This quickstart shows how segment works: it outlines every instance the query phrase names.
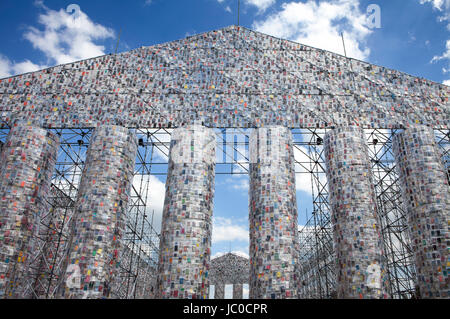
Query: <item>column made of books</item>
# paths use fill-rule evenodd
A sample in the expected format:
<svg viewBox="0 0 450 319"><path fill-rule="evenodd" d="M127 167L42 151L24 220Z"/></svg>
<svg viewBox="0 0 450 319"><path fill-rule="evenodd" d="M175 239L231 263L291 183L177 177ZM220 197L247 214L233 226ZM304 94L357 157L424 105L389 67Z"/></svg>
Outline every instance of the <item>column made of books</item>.
<svg viewBox="0 0 450 319"><path fill-rule="evenodd" d="M171 141L168 172L161 233L159 265L157 288L159 298L180 299L207 299L209 295L209 280L208 276L210 264L212 222L215 170L215 152L216 138L213 130L200 125L191 125L184 127L178 128L173 131Z"/></svg>
<svg viewBox="0 0 450 319"><path fill-rule="evenodd" d="M3 148L0 161L0 298L27 298L32 297L31 266L36 257L40 252L37 237L39 233L40 217L45 213L49 205L47 201L50 194L51 179L56 161L59 144L59 137L36 125L28 122L19 121L13 124Z"/></svg>
<svg viewBox="0 0 450 319"><path fill-rule="evenodd" d="M137 153L137 140L135 134L125 127L113 125L104 125L96 128L91 138L82 175L76 202L73 220L73 236L71 248L69 254L65 280L62 284L61 298L74 299L96 299L111 298L111 288L118 275L120 264L119 255L123 245L122 241L125 231L126 216L131 186L134 174L135 161Z"/></svg>
<svg viewBox="0 0 450 319"><path fill-rule="evenodd" d="M295 248L297 244L297 209L295 179L295 170L292 133L288 128L279 126L257 128L251 133L249 146L250 160L249 217L250 227L250 299L274 299L297 298L297 282L295 270L297 261L297 252Z"/></svg>
<svg viewBox="0 0 450 319"><path fill-rule="evenodd" d="M450 189L445 169L432 128L420 125L415 125L394 136L393 146L402 189L403 200L407 215L408 228L415 259L416 273L421 298L450 298L450 279L449 275L450 267L449 253L450 227Z"/></svg>
<svg viewBox="0 0 450 319"><path fill-rule="evenodd" d="M370 161L364 131L356 126L334 128L325 135L324 146L327 174L334 242L337 260L337 298L354 299L380 299L389 297L386 269L386 261L377 213L376 200Z"/></svg>

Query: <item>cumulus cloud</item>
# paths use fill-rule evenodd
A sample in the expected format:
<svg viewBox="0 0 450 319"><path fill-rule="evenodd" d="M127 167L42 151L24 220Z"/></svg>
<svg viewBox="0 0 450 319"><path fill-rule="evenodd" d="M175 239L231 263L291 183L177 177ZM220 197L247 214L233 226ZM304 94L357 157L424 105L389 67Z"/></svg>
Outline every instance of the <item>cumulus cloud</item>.
<svg viewBox="0 0 450 319"><path fill-rule="evenodd" d="M433 7L435 10L439 11L440 14L438 18L439 21L448 23L447 27L450 31L450 0L420 0L420 4L425 4L430 3Z"/></svg>
<svg viewBox="0 0 450 319"><path fill-rule="evenodd" d="M24 61L16 63L12 61L6 56L0 54L0 78L8 77L17 74L21 74L36 71L42 69L46 67L45 65L41 65L35 64L28 59Z"/></svg>
<svg viewBox="0 0 450 319"><path fill-rule="evenodd" d="M295 166L296 174L296 190L305 192L312 195L312 186L310 174L307 174L310 163L309 165L310 160L308 156L308 151L304 146L294 147L294 157L296 162Z"/></svg>
<svg viewBox="0 0 450 319"><path fill-rule="evenodd" d="M432 60L431 61L432 63L436 63L443 60L447 62L448 68L444 67L443 66L442 72L445 74L450 73L450 40L447 40L446 43L446 50L442 55L438 56L434 56ZM450 81L450 79L448 80L443 81L443 84L449 85Z"/></svg>
<svg viewBox="0 0 450 319"><path fill-rule="evenodd" d="M312 166L309 152L307 148L303 146L296 146L294 149L294 157L296 162L295 166L296 176L296 190L304 192L312 196L312 188L313 186L311 178L312 176L308 172L312 170ZM319 174L319 179L322 184L326 184L326 177L325 173L321 173L323 174ZM315 192L318 193L317 189Z"/></svg>
<svg viewBox="0 0 450 319"><path fill-rule="evenodd" d="M432 62L436 62L442 60L450 60L450 40L447 40L446 43L446 52L445 52L440 56L434 56L432 60ZM448 70L444 68L444 72L448 72L450 70Z"/></svg>
<svg viewBox="0 0 450 319"><path fill-rule="evenodd" d="M165 183L159 180L156 176L152 175L138 175L140 174L134 176L133 182L133 186L136 192L140 192L141 180L143 187L148 187L148 196L146 202L146 207L148 208L148 212L150 213L154 212L153 219L153 226L159 234L161 229L162 216L165 194ZM134 195L132 191L132 196Z"/></svg>
<svg viewBox="0 0 450 319"><path fill-rule="evenodd" d="M367 38L372 32L367 25L367 15L359 9L359 0L342 0L322 1L308 0L305 2L297 1L282 4L281 10L262 19L254 22L253 28L258 31L278 37L292 40L307 45L342 54L344 53L340 33L344 32L347 53L349 57L360 59L367 59L370 53L370 49L365 46Z"/></svg>
<svg viewBox="0 0 450 319"><path fill-rule="evenodd" d="M11 62L5 57L0 55L0 78L7 77L11 75Z"/></svg>
<svg viewBox="0 0 450 319"><path fill-rule="evenodd" d="M445 8L445 6L449 7L449 1L447 0L420 0L421 5L422 4L427 3L432 3L434 7L441 11Z"/></svg>
<svg viewBox="0 0 450 319"><path fill-rule="evenodd" d="M242 241L249 242L249 232L247 228L240 224L235 223L232 219L220 217L215 217L213 220L212 241L213 244L224 241Z"/></svg>
<svg viewBox="0 0 450 319"><path fill-rule="evenodd" d="M6 57L0 55L0 77L10 76L12 75L35 71L51 65L67 63L103 55L105 54L105 47L95 42L115 37L113 30L92 21L83 11L79 11L79 15L76 19L71 13L67 13L63 8L57 11L47 8L42 1L36 1L35 5L41 8L44 12L38 15L39 28L32 26L28 27L24 34L24 38L32 44L33 48L42 52L45 56L47 60L45 65L39 65L27 60L20 62L12 61Z"/></svg>
<svg viewBox="0 0 450 319"><path fill-rule="evenodd" d="M257 7L260 12L264 12L267 9L274 4L275 4L276 0L245 0L245 3L249 5Z"/></svg>
<svg viewBox="0 0 450 319"><path fill-rule="evenodd" d="M115 37L113 30L93 22L84 12L80 10L77 19L62 9L58 11L46 9L44 13L39 15L38 21L43 26L43 30L30 26L23 36L31 42L34 48L41 51L53 62L61 64L103 55L105 50L104 46L95 44L94 40L102 40Z"/></svg>
<svg viewBox="0 0 450 319"><path fill-rule="evenodd" d="M258 13L262 13L268 9L271 6L276 3L276 0L245 0L240 2L248 6L256 7L258 9ZM225 8L226 11L231 13L231 7L227 5ZM219 4L224 4L226 0L217 0ZM236 0L231 1L234 3L235 1ZM229 3L230 0L228 0Z"/></svg>
<svg viewBox="0 0 450 319"><path fill-rule="evenodd" d="M450 30L450 0L420 0L420 4L425 4L430 3L433 7L435 11L436 9L439 13L438 21L447 23L447 29ZM430 62L435 63L442 60L447 61L447 67L442 68L444 74L450 73L450 39L446 41L446 51L442 55L434 56ZM443 84L449 85L450 79L443 81Z"/></svg>

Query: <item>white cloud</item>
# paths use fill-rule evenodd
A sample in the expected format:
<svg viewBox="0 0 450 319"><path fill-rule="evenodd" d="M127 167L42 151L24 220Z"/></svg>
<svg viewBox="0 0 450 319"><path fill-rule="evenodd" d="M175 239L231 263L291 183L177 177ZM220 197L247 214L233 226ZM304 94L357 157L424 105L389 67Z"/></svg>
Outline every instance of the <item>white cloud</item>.
<svg viewBox="0 0 450 319"><path fill-rule="evenodd" d="M437 19L441 22L447 22L447 29L450 30L450 0L420 0L421 4L431 3L434 9L439 11L440 15ZM438 56L434 56L431 62L434 63L443 60L447 60L448 64L450 61L450 40L446 40L446 51L442 55ZM443 72L444 74L448 73L449 68L444 67ZM443 81L443 84L449 85L450 79Z"/></svg>
<svg viewBox="0 0 450 319"><path fill-rule="evenodd" d="M445 52L440 56L434 56L431 62L436 62L442 60L450 60L450 40L447 40L446 43L446 52Z"/></svg>
<svg viewBox="0 0 450 319"><path fill-rule="evenodd" d="M37 17L39 24L43 26L42 30L35 27L28 27L23 37L32 44L34 48L44 53L48 65L62 64L103 55L105 54L105 47L94 42L114 37L114 30L93 22L84 12L79 11L79 17L75 19L71 14L62 9L58 11L52 10L46 7L42 1L36 1L35 5L45 11ZM48 66L43 65L39 65L27 60L20 62L13 62L9 59L0 55L0 77L9 76L39 70Z"/></svg>
<svg viewBox="0 0 450 319"><path fill-rule="evenodd" d="M249 286L248 284L244 284L243 287L243 299L249 299Z"/></svg>
<svg viewBox="0 0 450 319"><path fill-rule="evenodd" d="M232 175L232 177L226 179L225 184L231 189L241 191L248 191L249 187L249 176L247 175ZM245 192L241 194L243 194L248 195Z"/></svg>
<svg viewBox="0 0 450 319"><path fill-rule="evenodd" d="M225 7L224 8L225 11L231 13L232 11L229 5L227 5L225 6L225 0L218 0L216 1L220 4L223 4Z"/></svg>
<svg viewBox="0 0 450 319"><path fill-rule="evenodd" d="M220 217L213 217L212 244L219 242L226 241L242 241L249 242L249 232L247 228L242 225L234 223L232 219Z"/></svg>
<svg viewBox="0 0 450 319"><path fill-rule="evenodd" d="M407 42L411 43L416 41L417 39L413 32L408 32L409 37L409 41Z"/></svg>
<svg viewBox="0 0 450 319"><path fill-rule="evenodd" d="M141 178L142 180L142 185L146 188L148 184L148 195L146 203L146 207L148 208L148 212L151 213L154 211L153 222L153 226L158 233L160 233L161 227L162 215L165 196L165 184L161 181L155 176L151 175L135 175L133 181L133 185L137 192L141 191L140 190Z"/></svg>
<svg viewBox="0 0 450 319"><path fill-rule="evenodd" d="M146 0L144 4L144 6L148 6L152 4L152 0Z"/></svg>
<svg viewBox="0 0 450 319"><path fill-rule="evenodd" d="M0 78L8 77L12 75L13 71L12 70L12 64L10 60L6 57L2 55L1 57L0 55Z"/></svg>
<svg viewBox="0 0 450 319"><path fill-rule="evenodd" d="M447 28L450 30L450 0L420 0L421 5L422 4L431 3L434 9L439 11L441 15L437 19L441 22L448 22Z"/></svg>
<svg viewBox="0 0 450 319"><path fill-rule="evenodd" d="M40 30L34 27L29 27L28 31L23 36L31 42L34 48L43 52L51 62L55 62L61 64L103 55L105 50L104 46L95 44L94 40L102 40L114 37L114 31L99 24L94 23L85 13L80 10L79 17L75 19L72 15L66 12L62 8L58 11L48 9L42 14L40 14L38 20L40 24L44 26L44 30Z"/></svg>
<svg viewBox="0 0 450 319"><path fill-rule="evenodd" d="M0 55L0 78L2 78L10 76L12 73L11 67L11 63L8 58L2 55Z"/></svg>
<svg viewBox="0 0 450 319"><path fill-rule="evenodd" d="M442 11L444 7L444 3L449 2L448 0L420 0L421 5L422 4L427 3L432 3L433 6L437 9L441 11Z"/></svg>
<svg viewBox="0 0 450 319"><path fill-rule="evenodd" d="M244 0L243 3L245 3L247 5L256 7L258 9L258 13L262 13L271 6L276 3L276 0ZM228 5L225 9L226 11L231 13L231 9ZM217 0L219 4L220 3L221 4L225 2L225 0Z"/></svg>
<svg viewBox="0 0 450 319"><path fill-rule="evenodd" d="M11 61L5 56L0 54L0 78L8 77L17 74L21 74L36 71L44 68L47 67L43 65L39 65L35 64L29 60L28 59L22 62L16 63L15 63Z"/></svg>
<svg viewBox="0 0 450 319"><path fill-rule="evenodd" d="M450 80L444 80L443 83L445 85L450 86Z"/></svg>
<svg viewBox="0 0 450 319"><path fill-rule="evenodd" d="M304 192L312 196L312 185L311 174L307 172L312 171L311 161L307 147L301 146L296 146L294 149L294 157L296 162L295 166L296 176L296 190ZM322 184L326 184L326 177L325 173L321 173L323 174L319 174L319 179ZM317 194L318 190L315 191Z"/></svg>
<svg viewBox="0 0 450 319"><path fill-rule="evenodd" d="M14 73L19 74L36 71L40 69L45 68L45 66L41 66L33 63L29 60L25 60L25 61L19 63L15 63L13 66L13 71Z"/></svg>
<svg viewBox="0 0 450 319"><path fill-rule="evenodd" d="M312 195L312 189L311 178L310 174L307 174L307 168L311 165L309 164L310 160L306 154L308 154L308 150L303 146L299 146L294 148L294 157L297 163L295 164L296 178L296 190L305 192Z"/></svg>
<svg viewBox="0 0 450 319"><path fill-rule="evenodd" d="M323 1L317 2L313 0L308 0L305 2L295 2L283 3L281 11L270 15L263 20L254 22L253 27L258 31L278 37L292 40L307 45L342 54L344 53L340 34L343 30L346 44L346 49L348 56L359 59L367 59L370 53L370 49L365 46L367 37L373 32L367 27L367 16L359 8L359 0L345 0Z"/></svg>
<svg viewBox="0 0 450 319"><path fill-rule="evenodd" d="M443 67L442 72L445 74L449 72L450 68L450 39L446 41L446 50L442 55L438 56L434 56L432 60L431 61L432 63L436 63L443 60L446 61L448 68L447 67ZM443 82L443 83L448 85L450 79Z"/></svg>
<svg viewBox="0 0 450 319"><path fill-rule="evenodd" d="M275 4L276 0L245 0L245 3L249 5L251 5L257 7L260 12L263 12L268 8L274 4Z"/></svg>

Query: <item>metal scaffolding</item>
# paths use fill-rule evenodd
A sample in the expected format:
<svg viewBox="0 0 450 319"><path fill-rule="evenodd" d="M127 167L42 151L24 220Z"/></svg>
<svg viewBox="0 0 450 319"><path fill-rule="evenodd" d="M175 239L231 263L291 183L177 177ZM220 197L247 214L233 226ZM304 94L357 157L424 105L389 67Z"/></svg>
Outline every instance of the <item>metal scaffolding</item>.
<svg viewBox="0 0 450 319"><path fill-rule="evenodd" d="M28 288L32 290L33 298L57 298L59 289L64 285L63 279L67 264L67 257L71 242L73 209L83 168L92 128L81 129L51 129L60 136L60 147L51 186L52 196L46 199L50 205L50 210L40 216L40 234L33 239L37 241L38 252L35 257L41 259L28 280ZM147 201L149 194L149 177L152 173L154 148L159 146L145 130L137 130L140 138L135 170L135 179L132 186L130 202L127 213L126 232L124 238L124 244L126 248L122 251L119 280L112 290L113 296L117 298L150 298L154 295L152 286L158 258L159 236L153 225L153 213L147 206ZM0 141L4 142L8 133L9 129L0 129Z"/></svg>
<svg viewBox="0 0 450 319"><path fill-rule="evenodd" d="M115 298L153 298L158 259L159 243L158 225L154 225L153 212L149 205L150 187L150 176L165 176L167 172L171 129L136 129L139 147L127 218L127 230L124 238L125 248L121 254L120 279L111 291ZM296 161L296 175L310 179L313 211L306 215L306 223L299 227L299 260L298 269L300 298L335 298L335 261L323 148L323 137L328 129L293 129L294 147L301 159ZM30 282L35 298L56 298L58 290L63 283L66 260L71 238L71 221L79 183L92 128L74 129L51 129L61 137L61 144L52 181L52 196L48 199L51 209L41 217L41 227L47 227L47 237L40 239L40 254L43 258L39 270ZM419 298L415 285L415 272L409 240L406 230L406 221L392 149L392 137L396 130L365 130L372 167L383 238L388 261L388 272L391 297L399 299ZM217 140L217 174L248 174L248 144L250 129L215 129ZM436 140L440 147L444 164L449 172L450 166L450 130L435 130ZM0 128L0 142L4 142L9 130ZM304 214L299 206L299 215Z"/></svg>
<svg viewBox="0 0 450 319"><path fill-rule="evenodd" d="M330 221L330 209L328 201L328 189L326 179L326 172L323 148L323 138L327 130L323 129L315 129L311 130L294 130L294 135L296 140L295 147L301 152L303 160L297 162L300 166L300 171L296 170L296 174L307 174L311 180L312 210L311 216L306 216L306 223L299 231L299 263L298 267L299 277L299 297L315 299L332 298L334 295L336 282L335 261L335 254L333 246L333 240L332 227Z"/></svg>
<svg viewBox="0 0 450 319"><path fill-rule="evenodd" d="M371 159L382 234L388 262L388 274L390 285L390 295L396 299L403 299L420 298L416 291L415 280L415 269L409 237L406 231L407 227L405 212L402 201L400 188L392 148L392 137L396 130L388 130L376 129L366 131L367 142L369 146L369 155ZM301 163L304 169L301 173L310 173L312 182L313 211L304 226L300 227L299 234L299 266L300 290L299 294L301 298L335 298L335 262L332 236L332 226L330 222L330 213L328 202L326 179L321 177L325 172L322 142L322 137L327 131L317 130L305 135L309 138L299 145L307 146L308 152L302 152L310 158L309 163ZM450 164L450 130L435 130L436 140L442 151L442 159L449 173Z"/></svg>
<svg viewBox="0 0 450 319"><path fill-rule="evenodd" d="M293 128L296 175L310 182L312 211L305 216L301 205L298 214L307 220L299 229L298 254L299 295L303 298L336 298L336 269L322 138L329 128L357 123L366 130L374 179L381 229L388 261L390 293L393 298L418 298L415 287L415 272L398 178L392 152L392 134L397 130L415 122L444 130L435 130L437 142L441 147L446 168L450 168L448 86L304 45L273 37L238 26L232 26L171 42L112 55L107 55L19 75L0 81L0 142L4 142L8 131L7 127L15 118L35 120L61 137L60 147L48 202L50 209L40 214L39 233L32 239L36 241L33 268L27 286L35 298L57 298L64 280L72 234L72 217L90 137L95 127L104 123L117 124L135 130L139 145L124 237L124 248L120 256L120 279L111 290L114 298L153 298L160 238L150 201L152 175L164 179L167 174L171 128L200 121L207 127L214 128L217 140L216 174L249 174L249 128L277 125Z"/></svg>
<svg viewBox="0 0 450 319"><path fill-rule="evenodd" d="M414 262L410 245L410 241L407 231L407 225L405 213L402 202L400 186L398 182L398 176L392 151L392 137L395 131L381 130L374 130L367 133L369 149L369 154L371 158L377 201L378 210L380 215L381 228L387 261L387 269L390 286L390 292L394 298L405 299L413 298L415 294L414 280L415 276Z"/></svg>

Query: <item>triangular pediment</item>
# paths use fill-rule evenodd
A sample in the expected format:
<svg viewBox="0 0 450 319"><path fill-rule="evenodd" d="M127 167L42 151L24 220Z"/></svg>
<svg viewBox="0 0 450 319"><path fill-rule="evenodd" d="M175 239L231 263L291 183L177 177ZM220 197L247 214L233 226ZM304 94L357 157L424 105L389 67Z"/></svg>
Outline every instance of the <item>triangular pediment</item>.
<svg viewBox="0 0 450 319"><path fill-rule="evenodd" d="M131 127L175 127L190 123L201 122L210 127L255 127L267 125L281 125L298 128L338 126L348 124L356 124L368 128L401 128L417 122L439 128L447 128L450 121L449 97L450 90L448 86L322 50L270 36L241 27L233 26L197 35L175 41L137 49L115 55L106 55L0 80L0 112L2 120L9 124L15 117L36 120L46 127L94 127L102 123L119 124Z"/></svg>

